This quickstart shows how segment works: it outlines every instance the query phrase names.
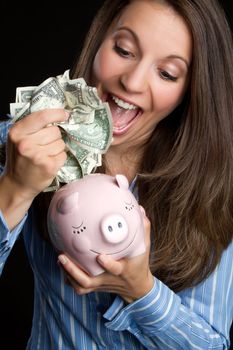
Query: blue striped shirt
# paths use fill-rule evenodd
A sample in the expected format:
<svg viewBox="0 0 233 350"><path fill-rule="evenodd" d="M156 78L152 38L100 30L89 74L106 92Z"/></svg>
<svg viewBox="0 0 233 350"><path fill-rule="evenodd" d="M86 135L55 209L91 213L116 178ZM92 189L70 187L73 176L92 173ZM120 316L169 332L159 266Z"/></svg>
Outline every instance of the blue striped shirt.
<svg viewBox="0 0 233 350"><path fill-rule="evenodd" d="M110 293L98 292L93 292L83 296L77 295L71 286L65 284L63 270L57 265L57 254L51 245L40 237L38 229L35 225L35 209L32 205L28 213L14 230L10 232L2 215L0 212L0 273L3 268L9 254L18 236L22 232L29 261L34 274L34 312L31 335L26 350L72 350L105 350L137 350L141 349L184 350L229 349L229 331L233 316L233 241L224 252L220 262L214 272L204 281L195 287L175 293L159 280L154 277L154 285L151 291L142 298L128 305L118 296ZM0 143L5 143L9 122L1 122L0 127Z"/></svg>

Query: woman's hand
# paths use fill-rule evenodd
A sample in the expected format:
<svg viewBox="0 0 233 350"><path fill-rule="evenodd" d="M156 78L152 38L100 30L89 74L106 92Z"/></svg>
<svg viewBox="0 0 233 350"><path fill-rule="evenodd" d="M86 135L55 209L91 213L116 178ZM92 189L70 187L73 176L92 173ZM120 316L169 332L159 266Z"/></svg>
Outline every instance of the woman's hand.
<svg viewBox="0 0 233 350"><path fill-rule="evenodd" d="M128 304L140 298L148 293L153 288L153 276L150 270L149 265L150 237L150 223L147 217L145 215L144 220L145 234L146 252L142 255L131 258L124 258L117 261L106 255L98 255L97 260L106 272L94 277L90 276L71 261L68 257L63 254L59 255L59 261L66 272L68 281L79 295L82 295L94 291L104 291L119 294Z"/></svg>
<svg viewBox="0 0 233 350"><path fill-rule="evenodd" d="M63 166L66 159L65 144L62 139L59 127L50 124L65 121L68 117L67 112L63 109L46 109L46 110L35 112L25 117L16 123L10 128L8 136L7 155L6 169L3 175L8 177L21 192L24 196L32 199L40 192L50 185L58 170Z"/></svg>
<svg viewBox="0 0 233 350"><path fill-rule="evenodd" d="M65 121L68 117L67 112L63 109L49 109L41 111L35 112L16 122L10 129L8 134L6 166L4 172L0 178L0 208L11 231L22 219L27 211L36 195L49 186L56 175L57 171L62 167L66 159L65 144L61 137L61 133L58 127L51 125L51 123Z"/></svg>

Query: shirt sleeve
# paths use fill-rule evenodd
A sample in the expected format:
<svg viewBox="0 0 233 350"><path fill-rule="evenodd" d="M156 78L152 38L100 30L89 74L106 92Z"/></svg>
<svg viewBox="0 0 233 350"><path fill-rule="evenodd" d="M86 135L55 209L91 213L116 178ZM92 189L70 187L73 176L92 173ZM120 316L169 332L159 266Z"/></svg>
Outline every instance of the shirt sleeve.
<svg viewBox="0 0 233 350"><path fill-rule="evenodd" d="M3 215L0 210L0 275L2 274L3 268L8 257L21 231L25 221L27 217L27 213L25 216L17 226L11 231L9 229ZM9 114L4 120L0 122L0 174L4 171L5 154L5 147L7 140L8 131L12 124L12 118Z"/></svg>
<svg viewBox="0 0 233 350"><path fill-rule="evenodd" d="M9 130L12 125L12 117L9 115L7 115L7 116L4 120L0 121L0 174L3 172L4 168L6 152L6 145L8 133Z"/></svg>
<svg viewBox="0 0 233 350"><path fill-rule="evenodd" d="M137 337L141 343L146 349L179 350L187 350L228 349L230 345L229 338L229 334L233 316L233 241L223 254L220 262L216 269L205 281L193 288L188 289L176 294L160 281L154 277L154 285L151 291L144 297L128 305L117 295L113 303L103 316L107 319L106 327L116 331L120 331L127 330Z"/></svg>
<svg viewBox="0 0 233 350"><path fill-rule="evenodd" d="M6 261L14 245L14 244L18 237L21 231L27 217L27 213L18 225L11 231L10 231L4 218L1 211L0 212L0 274L1 276Z"/></svg>

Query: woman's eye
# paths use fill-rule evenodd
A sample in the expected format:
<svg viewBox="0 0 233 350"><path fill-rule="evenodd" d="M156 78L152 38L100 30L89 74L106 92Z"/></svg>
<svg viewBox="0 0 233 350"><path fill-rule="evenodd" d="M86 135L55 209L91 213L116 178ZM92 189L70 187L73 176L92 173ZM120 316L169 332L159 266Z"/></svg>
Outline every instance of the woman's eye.
<svg viewBox="0 0 233 350"><path fill-rule="evenodd" d="M133 55L128 51L121 47L116 44L114 45L114 49L120 56L128 58L126 57L129 57Z"/></svg>
<svg viewBox="0 0 233 350"><path fill-rule="evenodd" d="M176 80L177 82L177 77L173 76L166 71L162 70L160 72L160 77L161 75L162 79L175 82Z"/></svg>

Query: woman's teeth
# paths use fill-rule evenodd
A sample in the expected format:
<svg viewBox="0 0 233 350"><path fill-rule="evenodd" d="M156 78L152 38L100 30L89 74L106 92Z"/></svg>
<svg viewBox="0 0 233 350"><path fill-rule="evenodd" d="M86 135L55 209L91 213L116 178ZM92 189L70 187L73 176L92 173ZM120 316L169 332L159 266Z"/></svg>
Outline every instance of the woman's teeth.
<svg viewBox="0 0 233 350"><path fill-rule="evenodd" d="M138 107L132 104L125 102L124 101L120 99L115 96L112 96L112 98L117 105L122 108L130 110L137 109Z"/></svg>

